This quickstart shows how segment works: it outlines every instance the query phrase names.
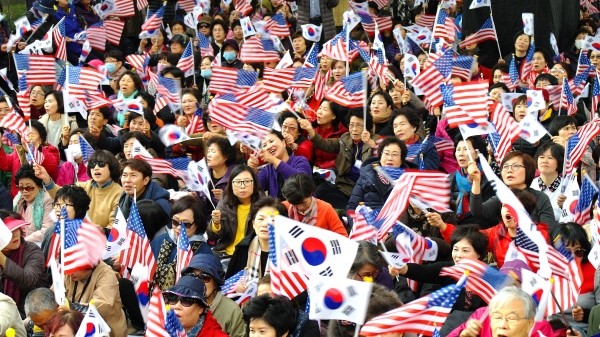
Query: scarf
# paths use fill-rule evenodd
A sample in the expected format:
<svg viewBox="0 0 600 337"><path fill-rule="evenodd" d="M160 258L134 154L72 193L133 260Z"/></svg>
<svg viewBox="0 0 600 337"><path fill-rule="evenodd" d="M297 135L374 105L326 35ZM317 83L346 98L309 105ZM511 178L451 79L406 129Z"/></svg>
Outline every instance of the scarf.
<svg viewBox="0 0 600 337"><path fill-rule="evenodd" d="M546 186L541 177L538 177L538 185L540 189L540 191L544 191L546 188L549 189L551 193L552 193L560 187L562 178L561 178L560 174L551 184L550 186Z"/></svg>
<svg viewBox="0 0 600 337"><path fill-rule="evenodd" d="M288 206L288 210L289 218L306 224L312 226L316 226L318 208L316 202L316 200L313 196L311 205L308 209L304 215L300 214L298 211L297 206L293 205Z"/></svg>
<svg viewBox="0 0 600 337"><path fill-rule="evenodd" d="M43 203L45 190L41 190L40 191L34 200L31 206L34 209L32 210L33 216L33 223L36 230L41 230L42 226L44 214L44 208ZM16 202L13 210L18 213L19 213L18 209L20 204L24 202L23 209L27 203L22 197L21 191L17 195L17 202Z"/></svg>
<svg viewBox="0 0 600 337"><path fill-rule="evenodd" d="M11 298L15 301L17 306L19 306L20 300L20 287L8 279L4 278L3 281L3 293ZM25 241L21 237L21 242L18 248L7 255L7 258L11 260L20 267L23 267L23 258L25 246Z"/></svg>
<svg viewBox="0 0 600 337"><path fill-rule="evenodd" d="M302 330L302 329L306 323L309 319L309 318L308 314L301 310L296 310L297 314L296 321L297 322L294 333L293 333L292 337L300 337Z"/></svg>
<svg viewBox="0 0 600 337"><path fill-rule="evenodd" d="M409 145L414 144L419 141L420 137L416 134L404 143L407 145Z"/></svg>
<svg viewBox="0 0 600 337"><path fill-rule="evenodd" d="M205 312L210 308L205 308L204 312L200 316L198 321L190 330L187 334L187 337L198 337L203 327L206 315L206 313Z"/></svg>
<svg viewBox="0 0 600 337"><path fill-rule="evenodd" d="M137 89L128 97L124 96L122 92L118 90L117 98L125 102L125 101L133 99L138 93ZM120 127L124 127L125 121L124 113L129 110L125 109L123 110L117 114L117 117L119 124Z"/></svg>
<svg viewBox="0 0 600 337"><path fill-rule="evenodd" d="M459 192L457 200L457 206L456 215L466 217L469 213L469 196L471 192L472 184L473 183L466 178L466 173L463 169L459 167L455 175L455 181L458 188ZM478 162L478 167L482 170L481 166Z"/></svg>
<svg viewBox="0 0 600 337"><path fill-rule="evenodd" d="M259 243L258 236L255 236L251 242L249 246L247 263L246 267L247 267L247 283L252 280L257 280L261 277L262 273L261 268L261 255L262 251Z"/></svg>
<svg viewBox="0 0 600 337"><path fill-rule="evenodd" d="M176 270L177 256L175 253L175 258L169 264L169 257L173 249L177 249L175 241L169 241L165 239L160 248L157 260L157 267L154 278L151 285L152 289L157 284L161 290L165 290L174 286L175 284L175 276ZM194 256L203 242L201 241L190 242Z"/></svg>

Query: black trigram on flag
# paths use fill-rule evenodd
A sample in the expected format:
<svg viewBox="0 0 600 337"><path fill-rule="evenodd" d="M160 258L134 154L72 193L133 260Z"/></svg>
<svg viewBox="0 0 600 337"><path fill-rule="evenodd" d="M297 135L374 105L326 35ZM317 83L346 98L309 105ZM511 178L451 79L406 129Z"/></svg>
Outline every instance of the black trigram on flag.
<svg viewBox="0 0 600 337"><path fill-rule="evenodd" d="M348 288L347 286L347 292L350 297L353 297L357 295L357 294L353 286L349 286Z"/></svg>
<svg viewBox="0 0 600 337"><path fill-rule="evenodd" d="M327 268L319 273L319 275L327 277L332 277L333 275L333 273L330 267L327 267Z"/></svg>
<svg viewBox="0 0 600 337"><path fill-rule="evenodd" d="M293 236L294 238L298 238L304 231L298 226L294 226L289 232L289 234Z"/></svg>
<svg viewBox="0 0 600 337"><path fill-rule="evenodd" d="M298 262L299 261L294 251L292 250L289 251L284 253L287 259L289 264L292 265Z"/></svg>
<svg viewBox="0 0 600 337"><path fill-rule="evenodd" d="M342 313L348 316L350 316L355 310L351 305L347 305L342 311Z"/></svg>
<svg viewBox="0 0 600 337"><path fill-rule="evenodd" d="M338 240L330 240L330 242L333 254L336 255L341 254L341 248Z"/></svg>

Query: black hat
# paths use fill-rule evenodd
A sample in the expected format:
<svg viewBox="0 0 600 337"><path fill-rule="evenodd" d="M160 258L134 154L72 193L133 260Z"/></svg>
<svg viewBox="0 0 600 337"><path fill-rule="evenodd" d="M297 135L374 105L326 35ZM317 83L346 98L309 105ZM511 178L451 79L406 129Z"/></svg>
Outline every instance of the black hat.
<svg viewBox="0 0 600 337"><path fill-rule="evenodd" d="M33 4L34 9L35 9L40 12L50 15L54 15L56 14L55 5L55 1L53 0L39 0Z"/></svg>
<svg viewBox="0 0 600 337"><path fill-rule="evenodd" d="M235 50L239 52L239 46L236 40L230 39L229 39L225 41L222 46L224 51L226 46L230 46L235 49Z"/></svg>
<svg viewBox="0 0 600 337"><path fill-rule="evenodd" d="M223 284L223 280L221 276L223 267L221 263L219 258L211 254L196 254L192 259L189 265L182 270L182 274L186 274L195 270L199 270L212 276L215 281L217 285L221 286Z"/></svg>

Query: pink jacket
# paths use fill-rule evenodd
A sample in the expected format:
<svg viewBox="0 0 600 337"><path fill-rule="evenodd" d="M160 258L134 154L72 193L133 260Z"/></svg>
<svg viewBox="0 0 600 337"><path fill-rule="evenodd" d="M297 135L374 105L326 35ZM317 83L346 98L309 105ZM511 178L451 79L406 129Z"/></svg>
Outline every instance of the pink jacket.
<svg viewBox="0 0 600 337"><path fill-rule="evenodd" d="M79 163L78 166L77 181L75 179L75 172L73 164L70 162L64 162L59 169L58 178L56 182L57 186L61 186L73 184L78 182L85 182L91 179L87 174L87 168L83 162Z"/></svg>
<svg viewBox="0 0 600 337"><path fill-rule="evenodd" d="M479 337L492 337L492 333L490 323L490 318L487 312L488 307L481 307L474 312L469 318L469 319L481 319L485 314L485 318L482 323L482 329L479 334ZM552 329L549 323L545 320L540 322L535 323L530 334L530 337L553 336L554 334ZM463 330L466 329L467 323L468 320L462 324L452 331L445 337L458 337Z"/></svg>
<svg viewBox="0 0 600 337"><path fill-rule="evenodd" d="M458 166L457 162L454 155L453 151L447 150L448 151L438 152L440 159L440 168L444 169L448 173L452 173L456 171ZM445 118L439 120L436 127L435 136L443 138L448 140L452 142L453 141L448 135L445 129L448 125L447 119Z"/></svg>

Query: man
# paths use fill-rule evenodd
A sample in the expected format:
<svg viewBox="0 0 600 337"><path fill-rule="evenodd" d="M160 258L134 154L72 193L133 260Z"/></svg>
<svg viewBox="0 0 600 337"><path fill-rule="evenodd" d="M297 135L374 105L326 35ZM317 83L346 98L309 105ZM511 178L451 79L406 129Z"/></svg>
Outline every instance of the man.
<svg viewBox="0 0 600 337"><path fill-rule="evenodd" d="M28 337L42 337L45 335L46 323L51 315L58 310L58 306L55 300L54 292L48 288L38 288L29 293L25 301L25 310L27 317L23 322L25 326ZM70 308L78 311L84 314L87 312L87 307L75 303L71 303Z"/></svg>
<svg viewBox="0 0 600 337"><path fill-rule="evenodd" d="M232 39L227 39L223 44L223 57L225 61L223 65L224 67L231 68L242 69L243 64L241 60L239 60L239 47L238 42Z"/></svg>
<svg viewBox="0 0 600 337"><path fill-rule="evenodd" d="M119 206L122 211L125 218L129 217L131 207L134 197L136 201L145 200L154 200L159 204L167 214L170 214L171 206L169 202L170 195L168 191L161 187L151 180L152 174L152 168L146 161L139 159L130 159L125 164L121 178L121 182L124 190L119 201Z"/></svg>

